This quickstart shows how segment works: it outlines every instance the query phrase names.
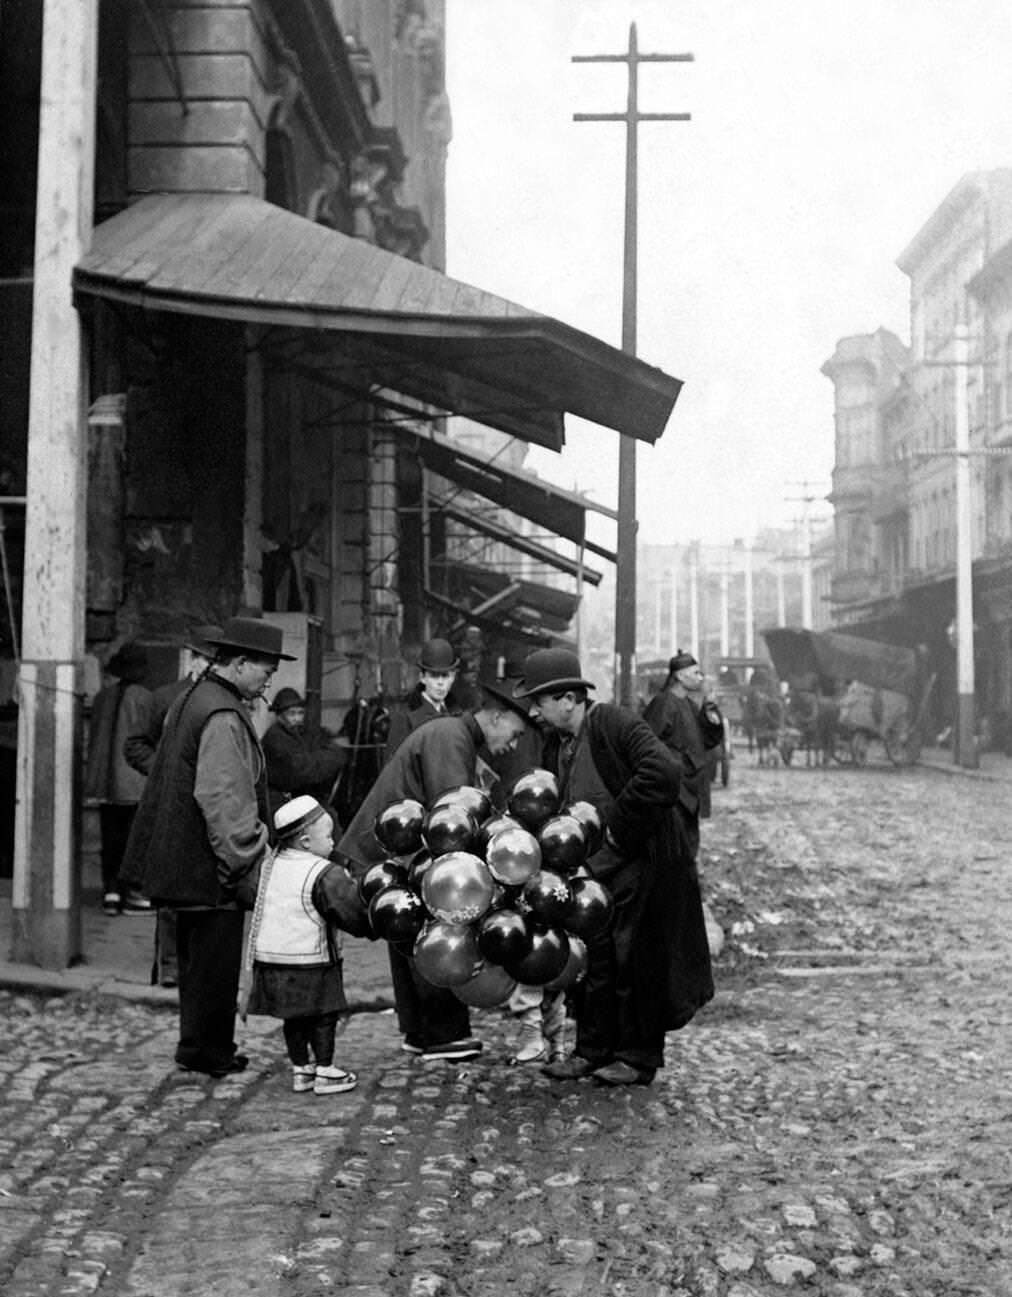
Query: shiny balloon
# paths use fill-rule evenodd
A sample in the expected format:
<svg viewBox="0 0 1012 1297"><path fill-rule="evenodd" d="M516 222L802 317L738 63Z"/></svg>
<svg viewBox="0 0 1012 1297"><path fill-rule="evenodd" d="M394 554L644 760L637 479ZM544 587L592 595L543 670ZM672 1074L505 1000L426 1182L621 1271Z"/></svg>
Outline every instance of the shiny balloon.
<svg viewBox="0 0 1012 1297"><path fill-rule="evenodd" d="M493 964L502 965L519 961L529 953L533 944L533 934L521 914L512 909L499 909L491 912L480 921L477 930L477 943L482 956Z"/></svg>
<svg viewBox="0 0 1012 1297"><path fill-rule="evenodd" d="M493 878L506 885L513 886L525 884L541 867L541 850L535 836L523 827L516 825L504 829L493 837L486 848L485 858Z"/></svg>
<svg viewBox="0 0 1012 1297"><path fill-rule="evenodd" d="M542 867L568 877L585 863L588 852L586 836L581 822L572 815L562 814L547 821L538 834L542 855Z"/></svg>
<svg viewBox="0 0 1012 1297"><path fill-rule="evenodd" d="M407 885L408 871L405 865L395 860L384 860L372 864L361 876L358 883L359 896L363 904L368 907L374 897L386 887Z"/></svg>
<svg viewBox="0 0 1012 1297"><path fill-rule="evenodd" d="M374 825L374 834L382 846L394 856L411 855L422 846L421 832L425 816L425 808L419 801L412 799L403 799L388 806L378 813Z"/></svg>
<svg viewBox="0 0 1012 1297"><path fill-rule="evenodd" d="M491 840L498 833L508 828L523 828L517 820L507 814L497 814L486 820L480 827L474 850L484 856Z"/></svg>
<svg viewBox="0 0 1012 1297"><path fill-rule="evenodd" d="M368 908L369 919L374 932L382 939L395 943L413 942L431 916L417 894L407 887L390 886L377 893L372 899Z"/></svg>
<svg viewBox="0 0 1012 1297"><path fill-rule="evenodd" d="M611 920L613 909L613 902L610 894L604 886L591 877L577 877L569 880L570 904L566 920L566 930L583 938L591 937L606 930Z"/></svg>
<svg viewBox="0 0 1012 1297"><path fill-rule="evenodd" d="M489 1008L501 1005L508 1000L516 987L516 981L504 969L493 964L486 964L468 981L452 988L453 994L464 1003L472 1007Z"/></svg>
<svg viewBox="0 0 1012 1297"><path fill-rule="evenodd" d="M417 972L432 985L440 987L452 987L464 984L477 974L483 963L477 944L475 933L471 926L434 920L423 928L414 945L413 955Z"/></svg>
<svg viewBox="0 0 1012 1297"><path fill-rule="evenodd" d="M542 768L537 768L520 775L510 789L507 801L509 812L534 834L551 818L558 813L560 802L558 782L554 774Z"/></svg>
<svg viewBox="0 0 1012 1297"><path fill-rule="evenodd" d="M569 956L565 967L560 975L545 985L545 991L550 994L570 990L585 978L589 964L587 945L578 935L568 933Z"/></svg>
<svg viewBox="0 0 1012 1297"><path fill-rule="evenodd" d="M544 928L539 926L532 929L532 945L530 951L520 960L504 965L511 976L524 985L546 985L562 974L569 960L569 941L567 933L555 928Z"/></svg>
<svg viewBox="0 0 1012 1297"><path fill-rule="evenodd" d="M564 926L572 902L570 890L566 880L559 874L548 870L542 869L530 879L524 887L523 898L535 919L546 925L555 925Z"/></svg>
<svg viewBox="0 0 1012 1297"><path fill-rule="evenodd" d="M422 840L433 856L438 857L451 852L471 852L475 844L478 830L474 817L463 806L444 804L433 809L426 815L422 829Z"/></svg>
<svg viewBox="0 0 1012 1297"><path fill-rule="evenodd" d="M471 814L477 825L481 826L492 815L492 803L488 794L480 788L469 786L460 786L440 794L430 806L430 812L444 805L461 806Z"/></svg>
<svg viewBox="0 0 1012 1297"><path fill-rule="evenodd" d="M435 858L426 850L424 849L414 855L407 866L408 878L408 884L415 892L420 894L421 883L425 873Z"/></svg>
<svg viewBox="0 0 1012 1297"><path fill-rule="evenodd" d="M468 852L454 851L436 858L424 873L421 882L421 898L434 917L444 922L454 924L466 924L481 918L490 909L495 889L495 883L485 863L478 857Z"/></svg>
<svg viewBox="0 0 1012 1297"><path fill-rule="evenodd" d="M580 800L572 803L564 808L562 814L575 818L580 824L585 836L587 855L594 855L604 843L605 827L597 809L591 802Z"/></svg>

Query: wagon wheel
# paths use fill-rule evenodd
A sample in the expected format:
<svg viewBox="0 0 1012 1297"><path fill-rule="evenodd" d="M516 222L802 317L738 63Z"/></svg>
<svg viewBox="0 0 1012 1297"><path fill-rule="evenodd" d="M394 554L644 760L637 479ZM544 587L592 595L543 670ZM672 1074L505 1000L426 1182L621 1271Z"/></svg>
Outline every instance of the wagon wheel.
<svg viewBox="0 0 1012 1297"><path fill-rule="evenodd" d="M895 766L908 765L917 760L920 745L917 739L916 729L906 717L898 717L883 734L883 741L887 757Z"/></svg>
<svg viewBox="0 0 1012 1297"><path fill-rule="evenodd" d="M869 744L869 739L866 731L857 728L851 736L850 741L851 758L854 765L864 765L867 760Z"/></svg>

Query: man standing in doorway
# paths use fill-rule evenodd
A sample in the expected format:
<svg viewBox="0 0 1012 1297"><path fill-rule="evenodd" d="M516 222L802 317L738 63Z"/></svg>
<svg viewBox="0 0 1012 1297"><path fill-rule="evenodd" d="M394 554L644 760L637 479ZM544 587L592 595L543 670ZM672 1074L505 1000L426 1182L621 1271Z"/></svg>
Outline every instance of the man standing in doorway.
<svg viewBox="0 0 1012 1297"><path fill-rule="evenodd" d="M704 675L697 660L692 654L679 649L669 662L669 671L663 689L648 703L643 719L680 761L683 772L677 807L694 859L698 856L700 837L699 820L710 816L710 770L707 753L724 739L723 719L715 701L706 695Z"/></svg>
<svg viewBox="0 0 1012 1297"><path fill-rule="evenodd" d="M260 813L258 794L266 778L263 753L249 710L254 701L263 695L281 659L295 660L282 652L282 630L254 617L234 617L208 642L215 651L213 667L171 706L128 845L124 869L157 904L176 908L177 917L180 1035L174 1059L181 1068L218 1077L245 1069L248 1059L236 1051L234 1036L243 936L243 910L254 904L260 865L268 847L268 829Z"/></svg>

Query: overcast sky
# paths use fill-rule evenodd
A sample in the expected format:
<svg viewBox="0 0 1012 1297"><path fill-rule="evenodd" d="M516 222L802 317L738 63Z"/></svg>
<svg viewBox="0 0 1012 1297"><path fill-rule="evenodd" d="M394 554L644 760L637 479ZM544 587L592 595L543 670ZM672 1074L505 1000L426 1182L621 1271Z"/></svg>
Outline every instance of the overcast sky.
<svg viewBox="0 0 1012 1297"><path fill-rule="evenodd" d="M640 66L640 111L691 112L690 122L640 125L638 353L686 383L667 430L656 447L639 450L638 497L641 539L648 542L729 541L797 515L801 481L828 491L833 454L832 387L819 371L840 337L886 326L908 341L908 282L894 261L964 173L1012 164L1012 3L1003 0L447 0L448 85L454 121L448 176L448 272L620 345L624 172L624 126L572 122L572 113L624 110L626 66L571 64L571 55L624 52L634 20L641 52L694 53L695 63ZM563 455L533 449L527 463L562 486L577 486L610 506L616 504L617 436L572 419Z"/></svg>

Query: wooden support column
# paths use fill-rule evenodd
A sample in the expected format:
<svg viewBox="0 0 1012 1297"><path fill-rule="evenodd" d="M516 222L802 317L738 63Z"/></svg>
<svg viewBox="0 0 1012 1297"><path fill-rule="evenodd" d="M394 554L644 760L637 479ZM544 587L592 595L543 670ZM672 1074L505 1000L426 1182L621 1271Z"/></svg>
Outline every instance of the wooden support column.
<svg viewBox="0 0 1012 1297"><path fill-rule="evenodd" d="M71 302L71 271L89 244L92 215L98 0L44 0L28 450L22 668L19 679L18 767L13 890L12 959L55 969L66 967L81 954L79 883L79 786L86 540L87 391L81 321Z"/></svg>

